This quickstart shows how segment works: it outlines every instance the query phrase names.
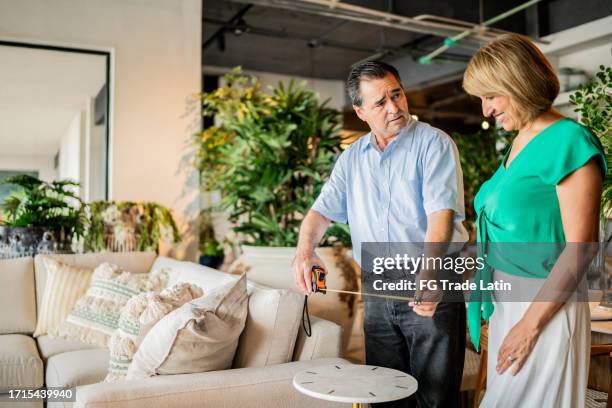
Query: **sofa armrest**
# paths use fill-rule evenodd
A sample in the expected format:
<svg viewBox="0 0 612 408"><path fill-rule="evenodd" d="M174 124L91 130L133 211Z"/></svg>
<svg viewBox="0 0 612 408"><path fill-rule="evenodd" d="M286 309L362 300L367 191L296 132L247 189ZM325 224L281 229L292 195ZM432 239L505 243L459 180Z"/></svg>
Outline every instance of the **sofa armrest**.
<svg viewBox="0 0 612 408"><path fill-rule="evenodd" d="M296 342L293 357L293 361L300 361L324 358L340 357L341 353L342 337L342 328L337 324L315 316L310 316L311 326L311 335L309 338L304 331L303 325L301 323Z"/></svg>
<svg viewBox="0 0 612 408"><path fill-rule="evenodd" d="M321 365L336 364L351 364L347 360L332 358L282 364L263 367L255 367L190 374L156 376L148 379L91 384L77 388L75 407L92 408L109 408L204 407L314 407L344 407L346 404L336 404L306 396L295 390L292 383L294 375L300 371Z"/></svg>

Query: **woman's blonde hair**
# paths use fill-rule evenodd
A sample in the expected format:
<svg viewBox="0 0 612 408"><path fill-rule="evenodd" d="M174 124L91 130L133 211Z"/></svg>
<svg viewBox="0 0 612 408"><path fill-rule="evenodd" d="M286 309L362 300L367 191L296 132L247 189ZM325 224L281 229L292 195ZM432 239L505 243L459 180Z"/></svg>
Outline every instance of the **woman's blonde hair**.
<svg viewBox="0 0 612 408"><path fill-rule="evenodd" d="M544 55L532 42L529 38L518 34L504 34L479 49L471 59L463 76L463 88L469 94L480 97L498 95L508 96L513 114L521 126L526 125L551 108L553 102L559 92L559 81L550 63Z"/></svg>

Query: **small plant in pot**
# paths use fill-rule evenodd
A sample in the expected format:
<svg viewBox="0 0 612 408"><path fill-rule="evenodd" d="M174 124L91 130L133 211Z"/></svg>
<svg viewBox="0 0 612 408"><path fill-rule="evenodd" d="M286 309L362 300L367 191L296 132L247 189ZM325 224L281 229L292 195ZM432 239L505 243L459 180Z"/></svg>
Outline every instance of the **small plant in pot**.
<svg viewBox="0 0 612 408"><path fill-rule="evenodd" d="M114 252L137 251L159 251L159 244L162 239L174 243L181 242L177 226L170 210L160 204L153 202L113 201L98 200L90 203L90 222L85 235L84 246L86 251L109 251Z"/></svg>
<svg viewBox="0 0 612 408"><path fill-rule="evenodd" d="M199 218L199 226L200 230L199 239L199 249L200 255L199 260L199 264L213 268L217 268L222 264L224 257L224 250L223 246L215 237L215 233L212 221L212 213L210 209L206 209L201 211Z"/></svg>
<svg viewBox="0 0 612 408"><path fill-rule="evenodd" d="M52 181L48 183L28 175L19 175L5 179L4 183L19 186L19 189L7 197L0 207L3 214L3 220L0 226L0 244L3 248L4 256L30 256L39 253L67 253L72 252L73 243L83 236L87 222L85 206L75 191L79 184L69 180Z"/></svg>

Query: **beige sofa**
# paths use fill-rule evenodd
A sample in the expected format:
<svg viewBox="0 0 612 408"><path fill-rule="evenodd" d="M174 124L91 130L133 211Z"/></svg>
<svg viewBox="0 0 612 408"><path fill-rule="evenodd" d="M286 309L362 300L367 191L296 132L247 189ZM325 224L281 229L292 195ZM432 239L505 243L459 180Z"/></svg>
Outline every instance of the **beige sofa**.
<svg viewBox="0 0 612 408"><path fill-rule="evenodd" d="M107 373L109 354L106 348L98 348L76 341L52 339L47 336L32 337L36 324L36 312L40 305L46 279L46 271L41 257L0 260L0 406L39 407L43 404L38 402L16 404L8 399L8 390L17 387L76 387L76 403L51 402L46 406L111 407L235 407L250 406L273 407L326 407L332 404L302 395L293 388L292 379L295 373L318 365L349 362L340 358L341 329L338 325L312 316L312 336L308 338L295 318L296 302L301 302L301 297L292 292L249 284L249 313L245 329L240 340L233 369L202 373L153 377L149 379L108 383L102 382ZM148 253L102 253L75 255L53 255L56 259L74 265L93 267L107 260L133 272L143 273L165 267L170 273L169 285L182 280L200 285L206 291L238 277L188 262L182 262ZM271 364L275 360L289 362Z"/></svg>

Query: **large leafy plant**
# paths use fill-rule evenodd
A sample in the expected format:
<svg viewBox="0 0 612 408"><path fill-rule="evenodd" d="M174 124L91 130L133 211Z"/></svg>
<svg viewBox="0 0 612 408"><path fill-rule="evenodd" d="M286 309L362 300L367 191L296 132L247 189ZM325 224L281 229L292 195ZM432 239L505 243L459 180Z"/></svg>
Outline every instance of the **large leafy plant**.
<svg viewBox="0 0 612 408"><path fill-rule="evenodd" d="M281 82L267 94L262 91L258 80L235 69L224 77L224 86L213 92L201 94L203 115L215 117L217 125L195 136L199 149L196 164L200 171L203 187L208 190L220 190L222 197L220 208L229 210L231 221L235 223L234 230L245 243L263 246L296 246L298 238L299 225L331 172L334 162L340 151L340 112L320 102L317 94L305 88L304 84L297 85L292 82L286 87ZM346 244L350 241L347 226L335 224L327 232L323 244L332 244L335 240Z"/></svg>
<svg viewBox="0 0 612 408"><path fill-rule="evenodd" d="M19 175L5 179L4 183L16 185L21 187L8 196L0 207L3 213L3 225L11 227L43 227L53 230L63 230L67 236L77 238L83 235L87 222L84 204L74 190L79 184L69 180L52 181L48 183L28 175Z"/></svg>
<svg viewBox="0 0 612 408"><path fill-rule="evenodd" d="M603 146L605 152L608 170L603 184L602 205L602 215L609 216L612 209L612 67L600 66L600 70L596 75L596 79L583 86L570 96L570 102L577 106L575 112L580 112L580 122L589 128L599 137Z"/></svg>

